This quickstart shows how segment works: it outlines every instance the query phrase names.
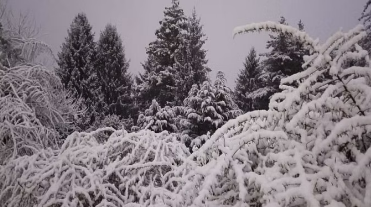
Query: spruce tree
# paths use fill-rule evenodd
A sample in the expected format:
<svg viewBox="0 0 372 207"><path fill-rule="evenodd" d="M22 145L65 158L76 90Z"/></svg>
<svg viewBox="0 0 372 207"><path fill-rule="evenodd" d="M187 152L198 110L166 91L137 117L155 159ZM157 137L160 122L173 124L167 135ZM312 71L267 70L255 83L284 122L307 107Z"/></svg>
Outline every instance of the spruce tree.
<svg viewBox="0 0 372 207"><path fill-rule="evenodd" d="M95 62L95 68L97 72L97 76L99 87L99 95L101 107L106 114L115 114L122 118L127 118L131 114L132 104L131 91L133 82L129 73L128 74L129 63L126 59L121 39L115 26L108 24L101 33L97 48L97 58Z"/></svg>
<svg viewBox="0 0 372 207"><path fill-rule="evenodd" d="M222 71L218 71L216 77L216 79L214 83L215 91L215 100L216 109L218 113L222 114L224 120L223 124L227 122L228 120L232 119L241 114L241 111L233 99L233 91L226 85L227 83L227 79L226 81L225 75ZM221 124L218 128L222 126Z"/></svg>
<svg viewBox="0 0 372 207"><path fill-rule="evenodd" d="M95 105L97 101L96 97L97 87L96 75L94 69L93 61L95 60L96 52L96 46L94 40L94 35L91 30L92 28L88 21L87 16L83 13L79 13L74 19L68 31L68 35L62 45L61 50L58 54L58 61L59 69L57 69L57 73L61 79L62 83L64 86L74 98L82 98L83 101L87 108L88 119L86 124L91 124L95 118Z"/></svg>
<svg viewBox="0 0 372 207"><path fill-rule="evenodd" d="M170 104L174 104L177 99L177 80L178 74L175 65L177 60L181 55L175 53L181 52L180 49L185 42L184 40L184 36L187 31L187 25L186 18L183 11L179 6L179 0L172 0L172 6L165 8L164 15L164 19L160 23L160 27L156 32L156 40L150 43L147 49L148 59L144 65L145 69L145 73L140 76L140 98L143 105L147 106L151 103L152 99L156 99L160 106L164 106Z"/></svg>
<svg viewBox="0 0 372 207"><path fill-rule="evenodd" d="M190 56L190 63L192 71L193 83L196 84L202 84L203 82L208 80L208 73L212 70L206 65L208 61L206 58L206 50L202 48L206 41L205 35L202 30L203 30L203 25L200 24L200 18L197 17L196 11L194 8L192 15L188 20L188 34L187 38L188 42L188 48Z"/></svg>
<svg viewBox="0 0 372 207"><path fill-rule="evenodd" d="M188 96L184 102L187 122L185 124L185 129L184 133L188 134L192 139L202 135L206 135L208 133L213 134L215 131L229 120L241 114L241 112L233 100L232 96L233 94L231 90L226 85L226 80L223 73L220 70L217 74L215 83L212 85L209 81L205 81L199 88L196 84L192 86Z"/></svg>
<svg viewBox="0 0 372 207"><path fill-rule="evenodd" d="M161 131L175 132L177 131L177 127L175 123L175 118L176 116L173 109L169 106L161 107L160 106L154 98L149 108L145 110L145 112L140 114L137 121L137 125L138 125L140 129L147 129L151 130L155 132L163 132Z"/></svg>
<svg viewBox="0 0 372 207"><path fill-rule="evenodd" d="M254 104L254 100L248 95L254 91L259 88L259 84L258 77L260 73L259 68L259 59L254 48L251 49L247 57L245 58L244 67L240 72L236 81L236 85L234 95L235 101L236 103L242 111L247 112L251 111L255 109Z"/></svg>
<svg viewBox="0 0 372 207"><path fill-rule="evenodd" d="M275 34L270 34L270 39L267 43L267 49L271 49L271 51L262 55L267 58L262 62L263 66L261 74L258 81L264 83L262 87L256 90L251 96L258 99L253 102L260 102L260 105L258 109L268 109L269 101L270 97L275 93L280 91L279 87L281 79L297 73L303 71L302 64L304 63L303 58L304 55L308 55L309 51L305 49L303 43L297 38L288 33L281 31ZM300 21L298 25L300 31L304 31L304 24ZM287 25L285 18L281 17L279 24Z"/></svg>
<svg viewBox="0 0 372 207"><path fill-rule="evenodd" d="M178 93L177 91L178 100L182 101L177 103L183 104L181 103L188 95L188 93L192 87L193 83L199 85L208 80L208 73L212 70L207 67L206 50L202 48L206 40L205 35L203 32L203 27L200 23L200 18L198 18L194 7L191 17L188 18L187 23L187 32L184 36L185 42L180 49L181 53L176 53L182 56L177 58L176 69L179 77L177 80L177 85Z"/></svg>
<svg viewBox="0 0 372 207"><path fill-rule="evenodd" d="M367 33L367 36L361 40L361 46L371 54L371 0L368 0L364 7L361 17L359 19L363 24Z"/></svg>

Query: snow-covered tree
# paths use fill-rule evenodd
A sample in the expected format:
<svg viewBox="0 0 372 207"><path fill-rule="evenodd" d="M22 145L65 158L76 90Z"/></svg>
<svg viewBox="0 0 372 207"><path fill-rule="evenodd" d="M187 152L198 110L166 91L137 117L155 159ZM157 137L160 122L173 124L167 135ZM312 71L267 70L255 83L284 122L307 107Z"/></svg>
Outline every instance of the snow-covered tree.
<svg viewBox="0 0 372 207"><path fill-rule="evenodd" d="M203 31L203 25L200 24L201 19L197 15L194 7L191 17L188 18L188 31L187 36L188 44L188 49L190 57L190 64L192 72L193 82L195 84L201 84L205 81L208 81L208 73L212 70L207 66L206 51L203 47L206 41L205 35Z"/></svg>
<svg viewBox="0 0 372 207"><path fill-rule="evenodd" d="M225 120L226 121L234 118L241 114L241 111L236 104L233 99L233 92L226 84L227 81L223 72L222 71L218 71L216 77L216 79L214 83L214 86L216 90L215 95L215 106L218 113L222 114Z"/></svg>
<svg viewBox="0 0 372 207"><path fill-rule="evenodd" d="M250 93L260 88L259 75L260 75L259 66L260 63L254 48L251 49L247 57L245 58L244 67L240 72L237 78L236 83L234 94L234 98L236 103L242 111L246 112L254 110L256 106L257 108L255 101L258 101L258 99L255 99L250 96Z"/></svg>
<svg viewBox="0 0 372 207"><path fill-rule="evenodd" d="M170 106L166 106L162 108L157 102L154 98L149 108L145 110L145 112L140 114L137 121L137 125L141 129L147 129L151 130L155 132L163 132L161 131L175 132L177 131L177 127L175 121L176 115L174 111Z"/></svg>
<svg viewBox="0 0 372 207"><path fill-rule="evenodd" d="M201 85L205 81L209 81L208 74L211 70L211 69L207 67L206 50L202 48L206 40L205 35L203 32L203 27L200 23L200 18L198 18L194 7L191 17L188 18L187 23L187 33L183 37L185 42L181 45L176 57L177 61L175 65L178 76L177 80L176 80L178 100L177 104L181 105L183 101L187 96L193 84Z"/></svg>
<svg viewBox="0 0 372 207"><path fill-rule="evenodd" d="M241 113L237 106L232 99L232 92L225 84L226 80L223 73L219 71L214 85L207 81L202 84L199 89L197 85L193 85L188 97L184 100L185 114L186 121L183 123L184 127L184 133L188 135L191 139L186 145L190 147L191 140L197 137L203 135L212 134L220 127L230 119L233 119Z"/></svg>
<svg viewBox="0 0 372 207"><path fill-rule="evenodd" d="M179 74L176 69L175 63L180 56L180 49L185 42L184 40L184 36L187 31L187 19L184 14L183 10L179 6L179 0L172 0L172 7L166 7L164 13L164 19L160 23L160 27L156 32L156 40L150 43L146 51L148 55L148 60L144 63L145 73L140 76L140 84L139 89L141 102L146 103L142 105L150 105L152 100L156 99L159 104L163 107L170 104L175 104L175 102L178 98L177 91L177 78Z"/></svg>
<svg viewBox="0 0 372 207"><path fill-rule="evenodd" d="M95 60L96 52L96 45L94 41L94 35L91 30L92 28L88 21L87 16L83 13L79 13L74 19L71 25L64 43L62 44L61 51L58 55L58 62L59 68L57 72L65 88L76 98L82 98L87 109L87 125L91 124L94 120L95 109L95 105L97 101L97 93L98 88L97 83L97 77L93 66L93 61Z"/></svg>
<svg viewBox="0 0 372 207"><path fill-rule="evenodd" d="M279 87L280 83L280 80L284 78L299 72L303 70L302 65L304 63L303 58L304 55L308 55L308 51L304 48L301 41L298 41L298 39L290 34L285 32L279 32L276 34L270 34L270 39L267 43L267 49L270 49L271 51L262 55L266 58L262 63L263 68L259 80L264 83L264 86L252 93L251 92L251 96L256 97L258 102L263 104L257 109L268 109L269 100L272 95L280 91ZM299 31L304 31L304 26L301 20L298 24ZM281 17L279 24L287 25L285 18Z"/></svg>
<svg viewBox="0 0 372 207"><path fill-rule="evenodd" d="M366 50L370 53L369 54L371 53L371 1L369 0L365 5L361 16L359 19L363 24L367 33L367 36L364 38L362 40L361 46Z"/></svg>
<svg viewBox="0 0 372 207"><path fill-rule="evenodd" d="M371 182L370 178L371 166L371 116L370 112L371 98L371 82L370 59L368 53L357 44L367 34L363 30L363 26L358 26L346 33L337 32L323 44L318 43L305 33L292 27L271 22L263 22L238 27L234 30L235 34L263 30L289 33L302 41L304 45L312 54L305 59L304 71L282 79L280 87L283 91L271 97L270 110L250 112L230 121L216 131L206 143L197 151L190 155L184 163L174 173L180 177L180 187L175 192L182 196L178 206L371 206ZM362 66L344 66L349 59L363 59L366 64ZM177 180L175 176L169 182Z"/></svg>
<svg viewBox="0 0 372 207"><path fill-rule="evenodd" d="M132 113L131 109L133 109L132 104L131 91L133 82L129 73L128 72L129 64L125 57L124 50L121 39L115 26L108 24L101 33L97 46L97 56L94 67L97 72L97 77L99 88L98 95L100 98L99 103L106 115L109 114L115 114L122 118L128 118Z"/></svg>
<svg viewBox="0 0 372 207"><path fill-rule="evenodd" d="M110 128L104 128L88 133L84 132L71 134L60 149L54 151L50 149L41 150L34 155L17 158L0 167L0 195L1 205L5 207L52 206L74 207L93 206L119 206L123 207L138 206L172 206L181 197L172 191L178 186L176 182L167 182L174 176L173 172L189 154L184 145L176 140L176 136L167 132L157 133L147 130L129 134L124 130L114 130ZM96 141L95 134L104 131L111 131L112 133L107 142L101 144Z"/></svg>

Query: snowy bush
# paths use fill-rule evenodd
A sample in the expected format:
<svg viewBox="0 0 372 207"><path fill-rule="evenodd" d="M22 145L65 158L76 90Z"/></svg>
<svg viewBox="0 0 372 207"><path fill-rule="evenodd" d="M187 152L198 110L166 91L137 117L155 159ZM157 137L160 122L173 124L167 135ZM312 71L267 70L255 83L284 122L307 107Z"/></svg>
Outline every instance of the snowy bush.
<svg viewBox="0 0 372 207"><path fill-rule="evenodd" d="M337 32L323 44L319 44L306 34L291 27L270 22L264 22L236 28L234 34L260 30L280 31L289 33L299 38L313 54L305 58L304 71L283 79L280 86L283 91L274 95L270 102L270 111L258 111L250 112L230 121L216 131L206 143L197 151L193 153L175 173L181 177L181 187L175 191L183 197L179 206L340 206L370 206L371 193L370 170L371 155L370 148L370 103L370 60L367 52L356 43L366 35L359 26L346 33ZM361 60L357 65L349 66L351 60Z"/></svg>
<svg viewBox="0 0 372 207"><path fill-rule="evenodd" d="M81 133L75 132L68 137L60 150L44 149L31 156L25 156L12 160L5 165L0 167L0 198L3 206L61 206L65 207L84 206L138 206L134 203L144 206L166 204L172 206L171 201L179 199L179 195L172 193L172 188L177 187L177 182L168 183L169 179L173 177L173 172L176 167L183 163L184 158L188 156L188 151L182 144L175 140L175 136L166 132L158 133L146 130L135 133L128 133L124 130L114 130L110 128L104 128L88 133ZM98 144L93 134L108 130L113 132L108 141L103 144Z"/></svg>
<svg viewBox="0 0 372 207"><path fill-rule="evenodd" d="M126 119L120 119L119 115L111 114L113 115L109 115L102 117L102 120L98 120L92 125L88 131L93 131L99 129L99 128L110 127L114 128L116 130L123 129L129 132L133 126L133 119L130 118ZM95 137L99 143L103 143L104 142L108 139L112 132L110 131L103 131L98 133L97 134L96 132Z"/></svg>
<svg viewBox="0 0 372 207"><path fill-rule="evenodd" d="M34 66L23 65L11 68L0 66L0 149L0 164L11 157L15 158L18 156L33 154L43 148L49 147L56 148L60 142L60 138L67 134L71 133L71 127L68 122L74 118L73 116L78 114L78 109L72 102L63 90L59 80L53 73L40 66Z"/></svg>
<svg viewBox="0 0 372 207"><path fill-rule="evenodd" d="M169 132L175 132L177 131L177 127L175 123L176 114L175 113L171 107L167 106L163 108L160 107L160 106L155 99L152 102L151 106L147 109L145 110L144 114L140 114L138 118L137 125L138 125L140 129L149 129L155 132L161 132L165 130Z"/></svg>

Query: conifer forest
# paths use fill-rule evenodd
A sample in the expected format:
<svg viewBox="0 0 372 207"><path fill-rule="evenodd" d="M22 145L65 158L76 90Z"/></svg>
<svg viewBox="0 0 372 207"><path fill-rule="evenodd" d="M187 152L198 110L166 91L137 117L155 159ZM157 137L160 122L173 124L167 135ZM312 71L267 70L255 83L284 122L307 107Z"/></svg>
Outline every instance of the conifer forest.
<svg viewBox="0 0 372 207"><path fill-rule="evenodd" d="M120 20L107 20L99 33L94 30L98 23L83 11L73 14L62 8L69 25L61 35L59 48L54 49L39 32L43 24L33 20L34 13L16 13L11 1L0 0L0 207L206 207L367 207L371 205L371 1L363 0L352 28L336 30L326 38L318 39L316 27L310 34L298 11L298 18L289 20L279 14L276 19L236 21L235 26L226 32L221 21L220 33L230 33L231 42L238 38L248 40L255 35L267 37L261 47L240 45L246 52L245 58L239 60L238 74L229 73L230 69L218 70L211 66L213 47L208 46L210 34L205 31L210 26L202 22L206 14L200 13L197 5L191 10L182 7L189 1L169 0L163 10L152 9L155 14L162 15L151 34L153 38L143 49L144 60L140 62L131 61L126 44L138 40L129 38L118 27ZM261 1L253 0L249 4L253 7ZM57 5L57 1L38 1ZM122 1L130 10L130 1ZM236 1L225 1L233 7ZM149 27L133 24L133 28ZM137 72L132 71L137 65L141 65ZM108 12L94 14L104 17ZM222 61L228 61L228 57L220 57ZM212 8L214 1L207 1ZM233 15L227 12L221 16Z"/></svg>

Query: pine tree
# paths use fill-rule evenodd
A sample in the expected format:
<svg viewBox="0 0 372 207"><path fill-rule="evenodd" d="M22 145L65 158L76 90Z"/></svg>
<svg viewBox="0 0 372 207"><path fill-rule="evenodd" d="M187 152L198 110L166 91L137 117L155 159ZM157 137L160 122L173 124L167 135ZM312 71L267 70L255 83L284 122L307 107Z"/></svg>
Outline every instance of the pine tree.
<svg viewBox="0 0 372 207"><path fill-rule="evenodd" d="M233 93L226 85L226 80L223 73L220 70L217 75L215 82L213 86L209 81L205 81L199 88L196 84L190 90L189 95L184 101L187 122L185 124L185 129L184 133L188 134L192 139L202 135L213 134L215 131L229 120L241 114L241 112L235 103L232 98Z"/></svg>
<svg viewBox="0 0 372 207"><path fill-rule="evenodd" d="M227 121L236 117L241 114L241 111L233 99L233 91L226 85L227 81L225 77L225 75L222 71L218 71L214 85L215 89L216 89L215 96L215 103L217 111L224 117L224 121L223 124L227 122ZM221 124L218 128L222 126Z"/></svg>
<svg viewBox="0 0 372 207"><path fill-rule="evenodd" d="M363 24L367 33L367 36L364 38L363 39L361 43L362 47L369 52L370 55L371 51L371 0L369 0L365 5L361 16L359 19Z"/></svg>
<svg viewBox="0 0 372 207"><path fill-rule="evenodd" d="M206 41L205 35L202 30L203 30L203 25L200 25L200 20L197 16L195 8L194 9L192 15L188 20L188 36L187 38L188 42L191 66L192 71L193 83L196 84L202 84L203 82L208 80L208 73L212 70L206 66L208 61L206 58L206 50L202 48Z"/></svg>
<svg viewBox="0 0 372 207"><path fill-rule="evenodd" d="M175 118L176 116L173 110L170 106L166 106L163 108L159 105L155 99L151 101L153 102L152 103L148 109L146 109L144 113L139 115L137 123L140 129L147 129L151 130L155 132L161 132L165 130L169 132L176 132L177 128L175 122Z"/></svg>
<svg viewBox="0 0 372 207"><path fill-rule="evenodd" d="M96 92L97 88L96 81L96 75L93 67L93 63L96 53L95 48L94 35L91 30L92 28L88 21L87 16L83 13L79 13L74 19L68 31L68 35L65 41L62 45L62 50L58 55L59 60L58 61L59 68L57 72L64 86L71 94L74 98L82 98L87 108L87 112L90 116L88 121L91 124L94 120L95 115Z"/></svg>
<svg viewBox="0 0 372 207"><path fill-rule="evenodd" d="M198 18L194 7L191 17L188 18L187 25L187 32L184 36L185 42L180 49L181 53L176 53L180 55L177 59L176 65L179 78L177 79L178 99L182 101L177 103L183 104L181 103L188 95L188 93L192 87L193 83L199 85L208 80L208 73L212 70L207 67L206 50L202 48L206 40L205 35L202 31L203 27L200 23L200 18Z"/></svg>
<svg viewBox="0 0 372 207"><path fill-rule="evenodd" d="M239 108L245 112L251 111L255 109L255 105L254 100L250 97L248 97L252 92L259 88L259 84L258 77L260 73L259 70L259 59L254 48L251 49L247 57L245 58L244 67L240 72L236 81L235 93L234 95L235 101Z"/></svg>
<svg viewBox="0 0 372 207"><path fill-rule="evenodd" d="M177 99L177 80L178 74L175 65L176 59L183 56L175 53L181 52L180 49L185 42L184 40L184 36L187 31L187 25L186 18L183 11L179 6L178 0L172 0L172 6L165 8L164 15L164 19L160 23L160 28L155 32L157 39L150 43L147 49L148 59L144 65L145 69L145 73L140 76L141 82L139 87L140 89L140 98L144 105L149 105L152 99L156 99L161 107L170 104L174 104Z"/></svg>
<svg viewBox="0 0 372 207"><path fill-rule="evenodd" d="M122 45L122 41L115 26L108 24L100 36L97 47L97 59L95 63L95 68L97 72L97 77L100 90L99 89L100 104L106 114L115 114L122 118L127 118L130 116L132 107L131 88L133 82L129 73L128 74L129 63L126 59L123 46Z"/></svg>
<svg viewBox="0 0 372 207"><path fill-rule="evenodd" d="M259 99L253 102L259 102L261 103L258 109L268 109L269 100L272 95L280 91L279 87L281 79L297 73L303 71L302 64L304 63L303 56L309 54L308 50L304 48L303 43L299 38L294 37L290 34L285 32L279 32L276 34L271 34L269 35L271 39L267 42L267 49L271 49L271 51L262 55L268 58L262 62L263 66L262 72L259 78L259 81L264 83L264 86L254 92L252 97ZM279 23L283 25L288 25L284 17L281 17ZM300 21L298 25L300 31L304 31L304 24Z"/></svg>

